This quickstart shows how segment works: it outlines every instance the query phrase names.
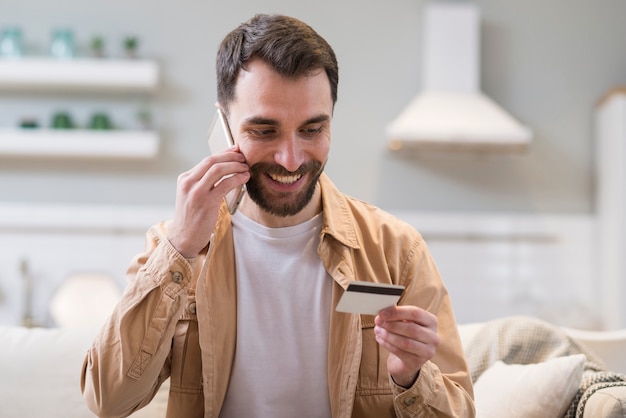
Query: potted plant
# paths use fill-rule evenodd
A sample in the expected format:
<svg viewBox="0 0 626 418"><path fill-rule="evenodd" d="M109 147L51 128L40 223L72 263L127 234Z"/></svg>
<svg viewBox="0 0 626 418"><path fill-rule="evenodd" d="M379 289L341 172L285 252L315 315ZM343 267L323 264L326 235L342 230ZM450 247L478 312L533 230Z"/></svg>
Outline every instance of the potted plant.
<svg viewBox="0 0 626 418"><path fill-rule="evenodd" d="M102 58L104 55L104 39L100 36L94 36L91 40L90 45L91 51L93 55L97 58Z"/></svg>
<svg viewBox="0 0 626 418"><path fill-rule="evenodd" d="M136 113L136 117L138 122L141 129L147 130L152 127L152 114L150 109L147 104L142 104L138 109Z"/></svg>
<svg viewBox="0 0 626 418"><path fill-rule="evenodd" d="M124 38L123 44L124 50L126 54L129 58L136 58L139 41L137 37L135 36L128 36Z"/></svg>

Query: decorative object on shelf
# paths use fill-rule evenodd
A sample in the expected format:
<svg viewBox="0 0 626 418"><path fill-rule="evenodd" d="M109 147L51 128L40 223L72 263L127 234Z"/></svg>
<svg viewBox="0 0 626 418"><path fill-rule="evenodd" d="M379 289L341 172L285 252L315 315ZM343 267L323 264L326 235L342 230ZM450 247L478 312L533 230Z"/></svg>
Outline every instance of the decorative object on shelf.
<svg viewBox="0 0 626 418"><path fill-rule="evenodd" d="M20 122L20 127L26 129L32 129L39 128L39 123L36 118L32 117L23 117Z"/></svg>
<svg viewBox="0 0 626 418"><path fill-rule="evenodd" d="M21 29L17 27L7 27L2 30L2 34L0 36L0 57L9 58L20 58L22 55L22 36Z"/></svg>
<svg viewBox="0 0 626 418"><path fill-rule="evenodd" d="M138 37L134 36L126 36L123 41L123 45L125 53L128 58L136 58L137 56L137 52L139 44L139 40Z"/></svg>
<svg viewBox="0 0 626 418"><path fill-rule="evenodd" d="M104 51L105 45L104 38L100 36L94 36L91 40L90 45L90 49L93 56L97 58L101 58L105 56Z"/></svg>
<svg viewBox="0 0 626 418"><path fill-rule="evenodd" d="M51 43L50 48L50 55L56 58L73 58L75 55L75 48L73 31L69 29L65 28L60 28L53 31Z"/></svg>
<svg viewBox="0 0 626 418"><path fill-rule="evenodd" d="M141 128L142 129L147 130L152 128L152 112L147 104L142 104L137 111L136 116L137 119Z"/></svg>
<svg viewBox="0 0 626 418"><path fill-rule="evenodd" d="M73 129L74 125L69 113L65 112L58 112L53 115L52 127L55 129Z"/></svg>
<svg viewBox="0 0 626 418"><path fill-rule="evenodd" d="M109 130L113 129L112 123L109 117L106 113L100 112L93 114L91 119L89 127L93 130Z"/></svg>
<svg viewBox="0 0 626 418"><path fill-rule="evenodd" d="M24 297L24 306L22 318L22 324L24 327L31 328L37 325L34 320L33 313L34 280L30 270L28 260L22 259L20 262L20 272L24 283L23 287Z"/></svg>

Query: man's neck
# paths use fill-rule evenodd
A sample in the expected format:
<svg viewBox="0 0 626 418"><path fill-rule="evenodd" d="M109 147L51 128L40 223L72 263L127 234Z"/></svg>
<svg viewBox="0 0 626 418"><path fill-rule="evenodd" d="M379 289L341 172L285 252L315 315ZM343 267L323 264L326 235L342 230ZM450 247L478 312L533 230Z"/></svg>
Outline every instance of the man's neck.
<svg viewBox="0 0 626 418"><path fill-rule="evenodd" d="M301 211L294 215L284 217L271 214L263 210L245 194L238 209L249 218L260 224L271 228L286 227L296 225L304 222L312 218L322 210L321 190L318 182L315 191L311 200Z"/></svg>

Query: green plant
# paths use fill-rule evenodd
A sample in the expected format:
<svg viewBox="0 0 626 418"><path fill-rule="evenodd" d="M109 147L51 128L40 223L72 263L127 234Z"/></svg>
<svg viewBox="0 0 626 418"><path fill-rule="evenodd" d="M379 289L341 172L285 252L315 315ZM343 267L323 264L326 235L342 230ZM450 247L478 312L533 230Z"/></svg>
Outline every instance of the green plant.
<svg viewBox="0 0 626 418"><path fill-rule="evenodd" d="M129 54L134 55L136 52L138 48L139 41L137 37L135 36L128 36L124 38L123 44L125 51Z"/></svg>
<svg viewBox="0 0 626 418"><path fill-rule="evenodd" d="M147 104L142 104L138 109L136 113L136 117L140 125L144 129L149 129L152 124L152 112Z"/></svg>
<svg viewBox="0 0 626 418"><path fill-rule="evenodd" d="M103 38L99 36L95 36L91 39L90 46L92 51L95 56L99 57L103 56L104 50L104 45L105 43Z"/></svg>

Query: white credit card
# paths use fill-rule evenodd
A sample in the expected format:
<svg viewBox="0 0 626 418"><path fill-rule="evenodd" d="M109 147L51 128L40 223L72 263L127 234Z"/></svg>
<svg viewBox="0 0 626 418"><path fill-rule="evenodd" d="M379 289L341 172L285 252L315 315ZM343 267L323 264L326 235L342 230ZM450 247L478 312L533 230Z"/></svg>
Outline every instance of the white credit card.
<svg viewBox="0 0 626 418"><path fill-rule="evenodd" d="M380 311L396 304L404 292L405 287L400 285L385 284L379 283L359 281L354 281L349 284L337 305L336 310L341 312L376 315Z"/></svg>

